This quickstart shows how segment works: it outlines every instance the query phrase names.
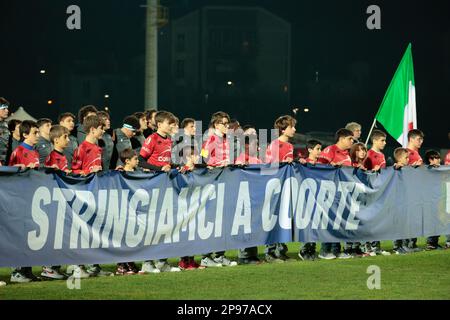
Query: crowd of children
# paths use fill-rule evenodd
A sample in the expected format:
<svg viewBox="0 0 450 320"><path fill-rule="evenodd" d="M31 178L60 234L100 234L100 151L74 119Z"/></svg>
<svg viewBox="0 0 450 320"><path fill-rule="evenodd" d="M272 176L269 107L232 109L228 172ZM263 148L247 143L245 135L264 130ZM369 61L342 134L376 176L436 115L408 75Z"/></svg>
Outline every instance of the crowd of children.
<svg viewBox="0 0 450 320"><path fill-rule="evenodd" d="M294 137L296 130L296 120L288 115L279 117L273 125L280 135L268 145L265 155L260 157L256 128L250 125L241 126L237 120L231 120L227 113L219 111L212 115L207 137L201 146L196 145L194 137L196 133L195 119L185 118L181 123L182 135L177 135L180 123L177 117L170 112L152 110L134 113L124 119L120 128L111 130L110 114L91 105L82 107L78 114L78 123L75 127L76 115L67 112L60 115L56 124L46 118L35 121L4 120L8 117L9 104L6 99L0 97L0 164L28 168L50 167L68 174L88 175L104 170L122 170L126 172L138 170L168 172L174 168L174 153L177 157L176 168L183 173L193 170L201 157L208 168L218 168L230 165L241 165L267 163L291 163L295 161L308 165L323 164L339 167L353 167L362 170L378 171L387 167L383 151L386 144L386 133L375 129L370 137L371 148L360 142L361 126L353 122L336 132L334 145L326 147L318 140L307 141L307 157L294 156L294 146L288 141ZM181 257L177 267L169 264L167 259L146 260L139 269L134 262L117 263L116 275L154 273L227 266L231 267L240 264L257 264L262 262L258 257L256 247L239 249L237 262L226 257L224 251L204 253L198 264L192 256ZM297 256L303 260L347 258L391 254L381 249L380 240L362 244L358 242L345 243L342 251L340 243L322 243L320 253L316 255L316 243L304 243ZM425 134L416 129L408 132L408 148L397 148L394 152L395 163L394 168L400 170L405 166L440 166L441 160L438 151L428 150L423 161L419 153ZM287 254L288 247L283 243L266 244L264 260L268 263L282 263L292 259ZM80 278L111 275L95 264L90 266L77 265L69 266L66 271ZM39 280L32 272L31 267L16 267L12 273L11 282L27 282ZM394 254L403 254L417 251L417 239L400 239L394 241ZM41 278L64 279L67 275L62 272L59 266L43 266ZM232 151L227 136L231 131L243 133L244 140L235 139ZM427 250L440 249L437 235L427 238ZM445 164L450 165L450 150L445 159ZM450 247L450 236L447 236L446 248Z"/></svg>

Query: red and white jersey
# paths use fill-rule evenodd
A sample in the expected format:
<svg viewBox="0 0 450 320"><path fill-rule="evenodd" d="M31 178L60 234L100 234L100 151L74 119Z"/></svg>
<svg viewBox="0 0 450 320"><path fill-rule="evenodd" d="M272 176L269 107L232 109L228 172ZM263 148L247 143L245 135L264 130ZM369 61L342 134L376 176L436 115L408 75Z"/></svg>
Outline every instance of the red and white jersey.
<svg viewBox="0 0 450 320"><path fill-rule="evenodd" d="M409 153L409 161L408 165L411 165L417 162L418 161L420 161L421 165L423 163L423 159L422 158L418 152L419 151L417 151L407 148L407 149Z"/></svg>
<svg viewBox="0 0 450 320"><path fill-rule="evenodd" d="M30 146L24 143L21 143L12 153L10 157L9 164L9 166L13 166L18 164L22 164L26 166L27 166L34 163L36 168L40 167L39 166L39 153Z"/></svg>
<svg viewBox="0 0 450 320"><path fill-rule="evenodd" d="M172 141L169 136L163 137L157 133L154 133L147 137L140 151L140 156L141 156L148 161L146 162L154 166L163 167L171 164L172 146Z"/></svg>
<svg viewBox="0 0 450 320"><path fill-rule="evenodd" d="M344 166L352 166L352 162L348 150L344 150L340 149L336 144L328 147L323 150L320 155L318 161L318 163L325 164L336 163L334 164L341 163L343 167Z"/></svg>
<svg viewBox="0 0 450 320"><path fill-rule="evenodd" d="M449 150L444 160L444 164L446 165L450 165L450 150Z"/></svg>
<svg viewBox="0 0 450 320"><path fill-rule="evenodd" d="M102 148L97 145L98 144L93 144L85 140L79 146L75 151L73 156L72 165L72 169L75 174L81 173L88 174L92 172L93 167L98 166L102 167L102 157L101 159L102 152Z"/></svg>
<svg viewBox="0 0 450 320"><path fill-rule="evenodd" d="M259 158L252 156L251 156L246 152L242 152L235 160L235 164L239 165L252 164L262 164L262 162Z"/></svg>
<svg viewBox="0 0 450 320"><path fill-rule="evenodd" d="M45 166L50 167L54 166L55 165L57 166L59 170L64 171L68 169L68 162L66 156L62 153L59 152L55 150L54 149L46 159L45 162Z"/></svg>
<svg viewBox="0 0 450 320"><path fill-rule="evenodd" d="M375 151L371 149L367 152L367 157L364 163L364 167L368 169L369 170L371 170L377 166L380 166L380 168L386 168L386 162L384 154L380 152Z"/></svg>
<svg viewBox="0 0 450 320"><path fill-rule="evenodd" d="M230 164L230 159L229 155L230 149L228 141L225 136L220 136L213 132L203 144L201 152L201 156L205 159L207 166L225 166Z"/></svg>
<svg viewBox="0 0 450 320"><path fill-rule="evenodd" d="M292 144L288 142L283 142L278 139L273 141L272 141L266 151L266 163L277 163L286 162L292 160L293 160L293 154L294 148Z"/></svg>

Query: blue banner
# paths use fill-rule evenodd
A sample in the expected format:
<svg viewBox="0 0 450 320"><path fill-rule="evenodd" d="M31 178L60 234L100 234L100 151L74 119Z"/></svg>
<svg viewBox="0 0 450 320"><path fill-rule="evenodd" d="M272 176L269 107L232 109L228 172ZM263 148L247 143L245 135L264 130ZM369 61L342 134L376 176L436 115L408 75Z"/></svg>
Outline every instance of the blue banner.
<svg viewBox="0 0 450 320"><path fill-rule="evenodd" d="M4 173L0 178L0 266L107 263L175 257L282 242L300 241L305 242L324 241L322 242L389 240L445 234L450 234L450 167L387 169L377 174L353 169L293 164L274 168L264 165L255 165L244 168L202 169L186 174L176 172L151 174L110 172L81 178L33 170L18 174Z"/></svg>

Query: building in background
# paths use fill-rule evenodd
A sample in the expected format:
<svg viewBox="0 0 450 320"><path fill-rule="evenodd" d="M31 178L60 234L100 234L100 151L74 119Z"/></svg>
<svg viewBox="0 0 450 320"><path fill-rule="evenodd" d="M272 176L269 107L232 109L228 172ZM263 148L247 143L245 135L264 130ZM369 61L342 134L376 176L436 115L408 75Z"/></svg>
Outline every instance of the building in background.
<svg viewBox="0 0 450 320"><path fill-rule="evenodd" d="M291 27L289 23L266 10L258 7L229 7L207 6L174 20L160 31L159 69L159 103L161 108L165 107L175 111L182 116L191 116L207 120L211 113L220 109L229 112L232 117L238 117L241 123L254 123L260 126L271 126L276 116L290 111Z"/></svg>

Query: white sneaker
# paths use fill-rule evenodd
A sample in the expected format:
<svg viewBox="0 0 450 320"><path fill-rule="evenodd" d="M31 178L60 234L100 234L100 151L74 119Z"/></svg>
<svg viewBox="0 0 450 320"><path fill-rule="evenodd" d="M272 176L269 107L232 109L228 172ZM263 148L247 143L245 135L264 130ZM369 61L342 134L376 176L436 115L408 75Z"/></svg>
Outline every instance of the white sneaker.
<svg viewBox="0 0 450 320"><path fill-rule="evenodd" d="M27 283L32 281L33 280L29 278L24 275L23 274L16 271L14 271L11 275L10 282L13 283Z"/></svg>
<svg viewBox="0 0 450 320"><path fill-rule="evenodd" d="M389 256L392 254L390 252L383 250L381 251L381 255L385 256Z"/></svg>
<svg viewBox="0 0 450 320"><path fill-rule="evenodd" d="M73 266L73 278L80 279L84 278L88 278L92 275L86 271L84 267L85 266L75 266L77 265Z"/></svg>
<svg viewBox="0 0 450 320"><path fill-rule="evenodd" d="M162 261L155 264L155 265L160 271L161 272L180 272L181 270L181 269L177 267L173 267L166 261Z"/></svg>
<svg viewBox="0 0 450 320"><path fill-rule="evenodd" d="M343 252L339 254L338 257L340 259L349 259L353 258L353 256L345 252Z"/></svg>
<svg viewBox="0 0 450 320"><path fill-rule="evenodd" d="M323 253L325 254L319 253L318 257L321 259L328 260L336 259L337 257L332 253Z"/></svg>
<svg viewBox="0 0 450 320"><path fill-rule="evenodd" d="M152 261L145 261L142 265L141 269L139 272L139 274L154 273L160 273L161 271L157 268L154 265Z"/></svg>
<svg viewBox="0 0 450 320"><path fill-rule="evenodd" d="M65 278L66 277L57 270L58 269L53 268L50 266L44 266L42 271L41 276L45 278L52 279L61 280Z"/></svg>
<svg viewBox="0 0 450 320"><path fill-rule="evenodd" d="M222 267L222 264L215 261L209 257L205 257L201 259L201 261L200 265L204 267Z"/></svg>
<svg viewBox="0 0 450 320"><path fill-rule="evenodd" d="M6 286L6 282L0 281L0 287L5 286Z"/></svg>
<svg viewBox="0 0 450 320"><path fill-rule="evenodd" d="M232 261L225 257L226 256L221 256L214 259L215 262L221 264L223 266L228 266L232 267L233 266L237 266L237 262L236 261Z"/></svg>
<svg viewBox="0 0 450 320"><path fill-rule="evenodd" d="M115 275L111 272L102 270L102 268L97 264L93 265L89 265L87 272L91 274L91 276L96 276L100 277L109 276L113 276Z"/></svg>

